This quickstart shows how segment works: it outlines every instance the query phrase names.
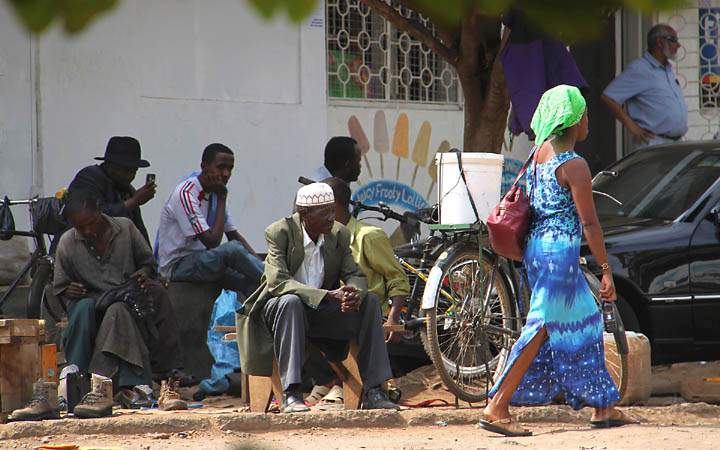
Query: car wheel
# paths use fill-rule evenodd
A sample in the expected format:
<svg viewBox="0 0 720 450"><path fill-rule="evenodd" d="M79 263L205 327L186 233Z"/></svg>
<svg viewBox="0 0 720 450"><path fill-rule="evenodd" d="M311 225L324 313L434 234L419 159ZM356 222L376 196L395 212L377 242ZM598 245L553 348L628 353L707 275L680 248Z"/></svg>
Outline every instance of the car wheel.
<svg viewBox="0 0 720 450"><path fill-rule="evenodd" d="M637 316L634 311L630 305L622 296L618 294L617 303L618 310L625 328L627 332L628 331L641 332L641 328Z"/></svg>

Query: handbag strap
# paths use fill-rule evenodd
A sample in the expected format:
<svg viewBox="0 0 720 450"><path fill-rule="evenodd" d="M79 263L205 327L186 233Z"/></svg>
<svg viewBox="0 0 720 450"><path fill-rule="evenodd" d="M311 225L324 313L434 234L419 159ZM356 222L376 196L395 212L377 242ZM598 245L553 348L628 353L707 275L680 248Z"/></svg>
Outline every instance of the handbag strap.
<svg viewBox="0 0 720 450"><path fill-rule="evenodd" d="M461 152L457 148L450 151L455 154L457 159L459 172L465 186L472 209L476 218L476 223L480 221L479 215L473 198L468 186L468 184L464 172L462 164Z"/></svg>
<svg viewBox="0 0 720 450"><path fill-rule="evenodd" d="M518 173L509 190L509 191L513 189L518 183L527 170L531 161L532 161L535 154L539 147L538 145L534 145L526 161Z"/></svg>

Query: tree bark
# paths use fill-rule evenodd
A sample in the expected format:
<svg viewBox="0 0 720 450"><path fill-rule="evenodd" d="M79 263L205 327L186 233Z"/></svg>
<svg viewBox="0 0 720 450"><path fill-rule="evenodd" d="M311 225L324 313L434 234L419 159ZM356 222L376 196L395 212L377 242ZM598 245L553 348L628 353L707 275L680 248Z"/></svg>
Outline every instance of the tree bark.
<svg viewBox="0 0 720 450"><path fill-rule="evenodd" d="M431 34L421 23L403 17L385 0L361 0L375 12L435 52L455 68L464 96L464 121L463 150L471 152L485 152L500 153L503 145L509 107L509 96L506 89L504 75L499 56L507 39L507 33L500 39L501 21L497 18L484 15L476 9L469 10L459 27L459 46L449 40L449 30L441 30L443 38L439 39Z"/></svg>
<svg viewBox="0 0 720 450"><path fill-rule="evenodd" d="M502 40L494 54L491 72L487 87L485 100L478 118L480 126L473 128L475 132L470 136L472 140L471 148L475 148L476 143L483 144L488 152L500 153L504 142L510 105L510 100L505 81L501 57L509 36L509 30L505 28Z"/></svg>
<svg viewBox="0 0 720 450"><path fill-rule="evenodd" d="M500 153L503 144L509 106L509 97L507 93L502 66L499 56L503 47L502 43L507 41L507 33L500 39L500 20L485 17L474 11L462 22L459 62L456 69L464 93L464 151Z"/></svg>

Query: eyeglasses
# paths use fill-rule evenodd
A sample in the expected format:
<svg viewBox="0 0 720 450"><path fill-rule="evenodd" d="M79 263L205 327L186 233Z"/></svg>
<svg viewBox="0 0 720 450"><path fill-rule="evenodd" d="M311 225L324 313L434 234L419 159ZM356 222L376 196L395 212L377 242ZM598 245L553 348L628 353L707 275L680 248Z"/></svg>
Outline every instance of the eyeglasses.
<svg viewBox="0 0 720 450"><path fill-rule="evenodd" d="M675 36L661 36L661 37L669 42L674 43L678 43L679 41L679 39Z"/></svg>

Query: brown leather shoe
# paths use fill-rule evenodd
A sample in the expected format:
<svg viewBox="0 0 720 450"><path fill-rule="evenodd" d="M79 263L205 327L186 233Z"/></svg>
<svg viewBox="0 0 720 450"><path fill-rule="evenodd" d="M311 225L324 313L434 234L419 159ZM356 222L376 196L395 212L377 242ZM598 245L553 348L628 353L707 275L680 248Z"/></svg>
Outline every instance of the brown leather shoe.
<svg viewBox="0 0 720 450"><path fill-rule="evenodd" d="M116 403L120 404L122 408L131 409L151 408L153 404L153 399L144 392L137 388L129 389L121 389L115 396L114 399Z"/></svg>
<svg viewBox="0 0 720 450"><path fill-rule="evenodd" d="M24 408L13 411L9 419L13 421L31 421L47 419L60 419L57 395L57 383L51 382L46 382L41 379L33 384L33 394L32 398Z"/></svg>
<svg viewBox="0 0 720 450"><path fill-rule="evenodd" d="M181 399L180 395L177 390L180 384L172 379L161 381L161 389L158 402L159 409L164 411L183 410L188 409L187 403Z"/></svg>
<svg viewBox="0 0 720 450"><path fill-rule="evenodd" d="M74 408L74 416L81 418L93 418L106 417L112 415L113 395L112 380L108 379L99 379L93 376L92 382L93 386L93 390L84 396L80 403Z"/></svg>

